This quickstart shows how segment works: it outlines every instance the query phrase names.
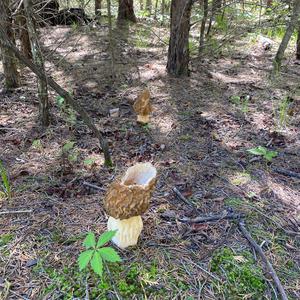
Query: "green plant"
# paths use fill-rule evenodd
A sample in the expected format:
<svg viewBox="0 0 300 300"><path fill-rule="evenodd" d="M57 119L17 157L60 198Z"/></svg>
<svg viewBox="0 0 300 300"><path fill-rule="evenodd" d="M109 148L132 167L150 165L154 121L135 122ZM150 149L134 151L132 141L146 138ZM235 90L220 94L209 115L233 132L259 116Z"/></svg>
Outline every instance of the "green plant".
<svg viewBox="0 0 300 300"><path fill-rule="evenodd" d="M250 154L261 156L268 161L272 161L273 158L277 157L278 153L277 151L271 151L261 146L257 146L259 147L252 148L247 150L247 152L252 153Z"/></svg>
<svg viewBox="0 0 300 300"><path fill-rule="evenodd" d="M222 291L225 295L225 299L243 299L247 297L249 299L262 299L266 288L266 284L261 269L255 265L255 262L250 252L244 251L240 253L236 253L231 249L225 246L224 248L215 252L211 262L211 271L226 277L226 282L222 286Z"/></svg>
<svg viewBox="0 0 300 300"><path fill-rule="evenodd" d="M62 148L62 156L68 159L70 163L71 162L76 162L78 158L78 152L76 148L73 146L75 146L75 142L69 141L65 143Z"/></svg>
<svg viewBox="0 0 300 300"><path fill-rule="evenodd" d="M279 104L278 109L278 123L279 129L281 129L287 125L288 121L288 112L290 101L289 97L285 97Z"/></svg>
<svg viewBox="0 0 300 300"><path fill-rule="evenodd" d="M57 96L56 99L56 104L65 116L66 121L71 127L75 125L77 120L76 113L73 108L69 106L66 102L64 97L60 96ZM73 93L69 92L70 95Z"/></svg>
<svg viewBox="0 0 300 300"><path fill-rule="evenodd" d="M242 112L247 113L249 109L249 103L250 97L249 95L243 96L231 95L233 96L230 96L229 100L234 104L241 107Z"/></svg>
<svg viewBox="0 0 300 300"><path fill-rule="evenodd" d="M97 274L102 277L103 273L103 264L105 261L110 262L120 262L121 260L118 254L113 248L109 247L102 247L111 240L116 233L116 231L107 231L102 234L99 238L97 244L94 233L90 232L85 239L83 243L86 249L86 250L79 255L78 262L80 271L86 268L89 263L93 271Z"/></svg>
<svg viewBox="0 0 300 300"><path fill-rule="evenodd" d="M0 192L0 198L2 194L9 199L11 198L12 194L11 187L9 179L7 170L4 167L1 160L0 161L0 173L2 181L2 186L3 192Z"/></svg>

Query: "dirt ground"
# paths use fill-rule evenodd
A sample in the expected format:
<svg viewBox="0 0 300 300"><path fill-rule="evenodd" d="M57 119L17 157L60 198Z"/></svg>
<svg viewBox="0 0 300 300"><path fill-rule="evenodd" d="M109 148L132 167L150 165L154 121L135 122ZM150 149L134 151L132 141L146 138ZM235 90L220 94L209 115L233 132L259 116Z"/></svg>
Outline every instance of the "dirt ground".
<svg viewBox="0 0 300 300"><path fill-rule="evenodd" d="M192 217L230 212L245 214L246 227L263 250L275 269L290 299L300 299L300 179L278 173L282 170L300 173L300 87L299 83L300 65L291 59L286 62L281 78L271 81L268 77L276 47L269 51L263 50L258 42L250 42L247 38L234 45L234 51L224 51L212 57L192 58L190 78L170 78L166 73L167 29L150 27L147 23L113 29L113 39L115 63L113 73L107 26L75 28L64 26L43 29L41 35L48 73L79 100L109 141L115 168L110 169L103 167L103 157L96 140L80 118L74 121L74 113L61 109L57 104L57 95L50 91L52 123L45 131L37 124L38 103L35 77L26 69L22 70L22 87L10 94L0 94L0 157L9 173L13 192L12 200L0 199L0 212L10 210L31 210L27 213L0 215L0 295L5 299L154 299L276 299L280 297L270 276L263 263L240 232L236 220L222 220L200 224L187 224L177 221L183 217ZM151 161L157 168L159 176L149 211L143 215L144 230L137 246L124 250L118 250L123 261L119 266L111 266L103 281L85 272L79 272L76 262L86 233L93 230L97 235L105 231L107 218L102 203L107 187L130 166L139 161ZM149 126L138 126L132 105L138 94L146 87L150 89L153 112ZM220 270L225 253L233 253L231 267L249 267L250 273L262 275L264 288L244 284L251 289L241 287L244 277L239 272L233 282L225 266ZM258 146L264 146L279 153L271 162L250 154L247 150ZM76 142L71 154L76 158L71 161L62 154L62 146L69 141ZM189 205L178 198L172 190L175 186L189 201ZM108 111L113 108L120 108L120 117L110 117ZM102 188L97 190L84 186L85 181ZM89 298L84 298L88 286Z"/></svg>

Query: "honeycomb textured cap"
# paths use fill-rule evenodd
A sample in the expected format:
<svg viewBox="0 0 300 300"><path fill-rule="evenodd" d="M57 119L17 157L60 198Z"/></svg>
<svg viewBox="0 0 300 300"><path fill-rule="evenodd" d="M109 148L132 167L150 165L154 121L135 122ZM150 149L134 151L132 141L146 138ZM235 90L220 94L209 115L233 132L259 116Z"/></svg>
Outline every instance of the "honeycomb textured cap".
<svg viewBox="0 0 300 300"><path fill-rule="evenodd" d="M128 169L125 175L120 179L112 183L104 199L104 207L108 215L116 219L126 219L143 214L149 207L151 195L155 187L157 172L155 167L150 163L138 163Z"/></svg>
<svg viewBox="0 0 300 300"><path fill-rule="evenodd" d="M133 106L135 111L138 115L149 115L152 111L152 107L150 101L150 93L148 89L145 89L138 97Z"/></svg>

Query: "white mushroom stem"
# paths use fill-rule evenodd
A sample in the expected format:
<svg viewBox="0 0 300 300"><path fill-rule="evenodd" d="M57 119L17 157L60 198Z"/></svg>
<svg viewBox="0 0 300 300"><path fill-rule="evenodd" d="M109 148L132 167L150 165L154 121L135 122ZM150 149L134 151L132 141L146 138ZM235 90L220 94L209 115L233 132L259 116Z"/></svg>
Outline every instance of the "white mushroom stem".
<svg viewBox="0 0 300 300"><path fill-rule="evenodd" d="M118 247L123 249L129 246L132 246L137 244L139 236L143 228L143 224L141 216L137 216L122 220L118 219L116 219L110 216L108 220L107 226L108 230L117 230L117 231L116 235L112 238L113 243L115 243Z"/></svg>
<svg viewBox="0 0 300 300"><path fill-rule="evenodd" d="M149 115L137 115L137 122L144 124L145 124L149 123L150 119Z"/></svg>

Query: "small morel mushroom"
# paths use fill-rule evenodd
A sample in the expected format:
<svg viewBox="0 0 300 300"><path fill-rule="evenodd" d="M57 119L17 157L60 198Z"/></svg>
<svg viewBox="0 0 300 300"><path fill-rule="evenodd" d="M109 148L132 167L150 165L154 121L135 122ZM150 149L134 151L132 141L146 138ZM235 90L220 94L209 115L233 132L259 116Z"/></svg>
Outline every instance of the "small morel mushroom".
<svg viewBox="0 0 300 300"><path fill-rule="evenodd" d="M138 97L133 106L135 111L137 114L137 122L144 124L145 124L149 123L150 119L150 116L149 116L152 111L152 107L150 103L150 93L148 89L145 89Z"/></svg>
<svg viewBox="0 0 300 300"><path fill-rule="evenodd" d="M109 189L104 200L104 207L109 217L107 226L109 230L118 230L112 240L118 247L123 248L137 244L138 238L142 230L143 226L141 215L149 208L150 198L155 186L157 172L155 167L150 163L139 163L127 169L126 174L121 179L114 182Z"/></svg>

